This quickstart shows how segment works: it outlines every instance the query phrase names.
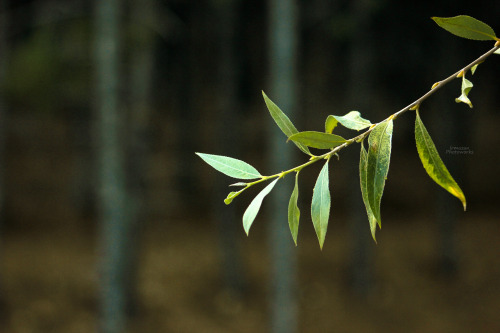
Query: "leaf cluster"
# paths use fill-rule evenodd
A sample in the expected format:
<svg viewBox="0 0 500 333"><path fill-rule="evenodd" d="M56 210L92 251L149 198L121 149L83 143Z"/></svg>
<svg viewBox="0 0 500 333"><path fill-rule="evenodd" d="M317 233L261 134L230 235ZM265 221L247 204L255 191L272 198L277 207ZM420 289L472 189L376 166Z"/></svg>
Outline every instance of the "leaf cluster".
<svg viewBox="0 0 500 333"><path fill-rule="evenodd" d="M488 25L469 16L464 15L448 18L433 17L434 21L442 28L460 37L476 40L492 40L496 42L495 47L456 73L432 86L431 90L411 104L376 124L362 117L360 111L351 111L342 116L330 115L326 118L324 131L305 131L299 132L287 115L262 91L263 98L271 116L276 124L286 136L288 141L292 141L309 158L307 162L283 172L268 176L261 175L258 170L246 162L230 157L200 153L195 153L218 171L230 177L249 181L235 183L230 186L242 187L240 190L230 192L224 202L229 205L234 199L248 188L262 182L274 179L253 199L243 215L243 230L248 234L265 197L270 193L280 179L291 173L295 173L295 184L288 204L288 223L293 240L296 245L300 218L300 210L298 206L299 186L299 174L306 166L321 161L325 162L315 182L311 204L311 218L321 249L323 246L327 231L331 206L331 199L329 185L329 168L331 156L353 143L360 143L359 177L362 198L365 206L372 237L376 241L376 229L381 227L381 202L388 174L391 155L394 120L401 114L408 111L415 111L415 137L416 149L424 169L433 181L460 200L465 211L466 207L465 195L444 164L436 147L422 121L419 112L422 102L435 92L439 88L456 78L462 78L461 95L454 101L467 104L472 109L472 104L468 96L473 86L472 82L465 78L467 71L474 73L478 65L492 54L499 54L500 40ZM349 140L333 133L339 124L348 129L356 131L366 130ZM328 151L319 155L312 154L310 148ZM367 137L367 148L364 141Z"/></svg>

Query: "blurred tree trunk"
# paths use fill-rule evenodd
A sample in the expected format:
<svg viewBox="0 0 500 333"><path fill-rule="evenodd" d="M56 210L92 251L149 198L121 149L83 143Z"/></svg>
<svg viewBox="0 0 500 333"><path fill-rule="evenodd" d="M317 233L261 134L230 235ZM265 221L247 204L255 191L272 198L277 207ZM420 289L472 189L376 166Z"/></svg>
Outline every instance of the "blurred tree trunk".
<svg viewBox="0 0 500 333"><path fill-rule="evenodd" d="M351 12L354 22L349 61L349 103L354 110L358 110L364 115L371 109L372 97L370 82L373 82L373 46L370 26L373 3L369 0L353 0L351 4ZM349 192L350 229L352 242L351 275L353 289L358 295L365 297L369 291L371 280L371 257L370 250L373 246L368 220L362 198L359 190L353 190ZM359 189L359 168L349 168L349 183ZM359 149L358 153L348 154L350 158L349 164L355 166L359 165Z"/></svg>
<svg viewBox="0 0 500 333"><path fill-rule="evenodd" d="M297 313L296 278L296 258L293 241L289 231L287 213L288 201L292 191L293 176L289 179L276 187L271 194L270 206L271 210L269 228L270 235L269 239L271 256L271 331L275 333L291 333L297 331ZM298 24L296 2L292 0L270 0L269 5L269 23L270 97L293 120L296 113L296 81L297 43L298 39L297 28ZM293 165L292 146L284 144L286 138L274 123L270 124L270 130L269 147L271 170L285 170Z"/></svg>
<svg viewBox="0 0 500 333"><path fill-rule="evenodd" d="M125 332L126 324L126 276L128 265L127 251L131 221L129 212L126 187L125 160L123 133L125 114L120 114L119 99L119 69L120 59L119 50L120 30L119 21L122 4L120 0L102 0L96 2L95 33L96 99L96 125L95 129L97 162L100 223L100 270L101 278L99 331L107 333Z"/></svg>
<svg viewBox="0 0 500 333"><path fill-rule="evenodd" d="M215 2L216 18L216 34L218 42L219 57L217 62L218 66L217 76L218 105L216 139L216 151L220 151L229 156L237 156L240 149L238 140L239 126L239 112L241 108L239 104L238 91L240 69L237 46L237 18L239 0L230 0L222 2ZM226 197L229 191L227 185L227 177L217 173L214 198L215 215L219 231L222 268L226 285L231 293L238 297L243 293L244 284L236 235L240 230L239 218L235 211L235 204L226 206L221 199Z"/></svg>

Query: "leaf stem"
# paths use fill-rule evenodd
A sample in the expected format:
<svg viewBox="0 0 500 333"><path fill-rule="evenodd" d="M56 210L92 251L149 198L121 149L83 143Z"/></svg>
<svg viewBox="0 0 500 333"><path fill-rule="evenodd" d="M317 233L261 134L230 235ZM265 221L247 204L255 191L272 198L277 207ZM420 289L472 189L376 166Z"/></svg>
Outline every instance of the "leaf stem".
<svg viewBox="0 0 500 333"><path fill-rule="evenodd" d="M448 77L435 83L429 91L413 102L400 110L391 115L382 121L371 126L371 127L361 134L348 140L342 144L321 155L311 157L309 161L286 171L283 171L279 173L268 176L264 176L258 180L247 184L245 189L254 185L277 177L281 178L290 173L297 172L310 165L324 159L328 159L333 155L355 142L360 142L366 138L379 123L390 120L394 120L402 114L410 110L416 110L421 104L424 101L432 95L439 89L453 80L458 78L463 75L474 66L483 62L491 55L500 48L500 43L496 42L494 47L469 64Z"/></svg>

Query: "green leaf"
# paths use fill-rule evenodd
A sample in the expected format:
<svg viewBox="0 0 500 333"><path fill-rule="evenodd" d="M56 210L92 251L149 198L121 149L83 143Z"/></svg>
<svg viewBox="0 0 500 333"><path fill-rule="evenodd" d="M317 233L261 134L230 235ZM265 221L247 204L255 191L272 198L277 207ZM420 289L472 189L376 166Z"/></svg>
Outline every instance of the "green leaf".
<svg viewBox="0 0 500 333"><path fill-rule="evenodd" d="M500 49L498 49L493 53L495 54L499 54L500 56Z"/></svg>
<svg viewBox="0 0 500 333"><path fill-rule="evenodd" d="M479 64L476 64L472 66L470 70L472 75L474 75L475 72Z"/></svg>
<svg viewBox="0 0 500 333"><path fill-rule="evenodd" d="M440 27L457 36L464 38L475 40L499 40L496 36L492 28L488 25L476 19L469 16L463 15L448 18L436 17L431 17Z"/></svg>
<svg viewBox="0 0 500 333"><path fill-rule="evenodd" d="M391 152L393 127L393 122L392 119L379 123L372 131L368 139L369 147L367 157L367 195L370 206L374 216L378 222L380 227L381 223L380 204L389 168Z"/></svg>
<svg viewBox="0 0 500 333"><path fill-rule="evenodd" d="M225 204L228 205L232 202L234 198L235 198L245 190L246 188L242 189L240 191L230 192L224 201Z"/></svg>
<svg viewBox="0 0 500 333"><path fill-rule="evenodd" d="M265 187L252 201L246 210L243 216L243 226L246 233L248 236L249 230L259 211L263 200L270 192L280 178L276 178L276 179Z"/></svg>
<svg viewBox="0 0 500 333"><path fill-rule="evenodd" d="M200 157L208 164L214 168L218 171L227 175L228 176L239 179L252 179L261 178L262 176L254 167L243 161L229 157L217 155L208 154L200 153L195 153Z"/></svg>
<svg viewBox="0 0 500 333"><path fill-rule="evenodd" d="M473 86L472 82L465 78L465 76L462 76L462 83L461 90L462 94L457 98L455 100L456 104L461 102L467 104L471 108L473 108L473 106L469 98L468 99L468 95Z"/></svg>
<svg viewBox="0 0 500 333"><path fill-rule="evenodd" d="M415 136L416 144L419 156L424 168L429 176L439 185L456 197L462 202L465 212L466 208L466 200L462 191L450 174L439 155L437 150L430 136L420 118L418 111L417 110L415 125Z"/></svg>
<svg viewBox="0 0 500 333"><path fill-rule="evenodd" d="M327 230L330 210L331 200L329 189L328 163L329 161L327 160L320 172L314 188L311 207L311 214L312 220L319 242L321 249L323 246Z"/></svg>
<svg viewBox="0 0 500 333"><path fill-rule="evenodd" d="M289 227L295 244L297 247L297 238L299 223L300 215L300 211L297 204L299 192L298 185L298 180L299 172L296 172L295 185L289 201L288 210L288 217Z"/></svg>
<svg viewBox="0 0 500 333"><path fill-rule="evenodd" d="M356 111L352 111L343 116L332 116L345 127L349 129L356 130L358 131L369 127L372 125L370 121L361 117L360 112Z"/></svg>
<svg viewBox="0 0 500 333"><path fill-rule="evenodd" d="M375 232L376 233L377 220L373 214L370 205L368 198L367 181L367 153L364 146L364 142L361 142L360 162L359 166L360 180L360 185L361 189L362 197L366 210L369 222L371 233L374 240L376 242Z"/></svg>
<svg viewBox="0 0 500 333"><path fill-rule="evenodd" d="M286 115L274 102L270 100L266 94L262 91L263 96L267 107L271 115L275 122L282 131L288 138L294 134L298 133L298 131L290 120ZM299 143L294 142L300 150L309 155L313 156L307 147Z"/></svg>
<svg viewBox="0 0 500 333"><path fill-rule="evenodd" d="M338 123L337 119L335 119L335 116L331 115L329 115L326 120L325 123L325 133L331 134Z"/></svg>
<svg viewBox="0 0 500 333"><path fill-rule="evenodd" d="M289 140L305 145L305 146L322 149L328 149L333 148L342 144L346 142L345 139L337 135L319 132L313 131L304 131L290 136Z"/></svg>

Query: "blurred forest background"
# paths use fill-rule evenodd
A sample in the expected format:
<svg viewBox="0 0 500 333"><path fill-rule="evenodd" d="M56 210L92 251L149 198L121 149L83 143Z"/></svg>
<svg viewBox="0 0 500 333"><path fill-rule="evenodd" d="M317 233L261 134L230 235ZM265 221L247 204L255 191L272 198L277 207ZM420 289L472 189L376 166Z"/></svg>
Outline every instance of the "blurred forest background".
<svg viewBox="0 0 500 333"><path fill-rule="evenodd" d="M248 162L267 175L305 161L305 157L277 131L261 97L261 89L288 114L299 130L322 130L327 116L356 110L375 123L414 101L432 86L487 51L493 43L469 41L455 37L439 28L429 17L466 14L488 23L499 33L500 1L290 0L100 0L0 0L0 332L500 332L500 257L500 227L497 208L500 180L498 175L500 134L500 56L493 55L470 79L475 85L469 96L475 108L453 102L460 94L460 81L453 82L424 103L420 113L443 159L468 198L468 212L461 212L461 203L429 180L418 159L413 136L414 115L407 113L395 122L391 167L382 204L384 224L374 245L362 204L357 172L359 151L356 145L345 150L330 166L332 206L325 248L320 252L309 214L312 189L320 167L314 166L301 172L299 205L302 213L297 248L293 243L286 220L286 205L293 181L292 176L274 198L268 197L247 238L240 219L257 190L242 194L229 207L222 203L234 181L217 173L193 153L200 152L231 156Z"/></svg>

